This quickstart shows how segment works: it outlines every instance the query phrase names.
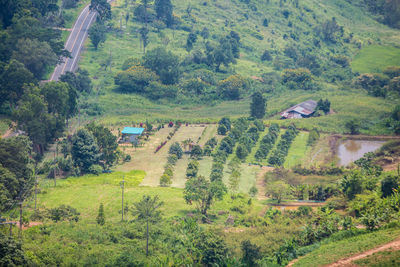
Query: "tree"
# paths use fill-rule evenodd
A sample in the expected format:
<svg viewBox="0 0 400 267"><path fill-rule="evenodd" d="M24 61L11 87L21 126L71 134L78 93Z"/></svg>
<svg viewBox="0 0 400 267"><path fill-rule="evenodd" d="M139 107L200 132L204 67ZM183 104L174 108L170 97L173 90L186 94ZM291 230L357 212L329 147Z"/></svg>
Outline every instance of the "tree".
<svg viewBox="0 0 400 267"><path fill-rule="evenodd" d="M260 92L257 92L252 95L252 101L250 107L250 116L258 119L262 119L265 115L266 109L266 100Z"/></svg>
<svg viewBox="0 0 400 267"><path fill-rule="evenodd" d="M47 104L40 93L40 89L31 84L24 86L25 93L18 103L18 109L14 111L13 115L18 124L18 128L26 132L32 141L34 146L34 150L42 155L46 144L61 135L65 126L65 122L63 118L53 116L48 113Z"/></svg>
<svg viewBox="0 0 400 267"><path fill-rule="evenodd" d="M352 135L358 134L360 129L360 124L359 120L355 119L351 119L353 120L350 120L345 123L345 127L350 133Z"/></svg>
<svg viewBox="0 0 400 267"><path fill-rule="evenodd" d="M102 226L105 224L105 219L104 210L103 203L100 203L100 205L97 218L96 219L97 224L98 224Z"/></svg>
<svg viewBox="0 0 400 267"><path fill-rule="evenodd" d="M207 217L207 212L210 207L215 200L221 200L226 192L226 188L222 181L215 181L211 183L202 176L198 176L188 180L185 185L184 194L184 198L187 203L191 205L194 201L198 210L203 216Z"/></svg>
<svg viewBox="0 0 400 267"><path fill-rule="evenodd" d="M127 69L129 70L119 72L114 78L115 84L118 85L120 90L124 92L131 93L129 92L136 93L142 93L146 92L146 87L150 86L152 81L153 82L157 81L159 78L156 73L149 69L142 66L137 66Z"/></svg>
<svg viewBox="0 0 400 267"><path fill-rule="evenodd" d="M34 78L33 75L23 64L16 60L11 60L8 65L5 66L3 71L0 75L0 82L1 86L0 93L0 105L4 103L5 101L9 101L12 108L22 96L24 92L22 85L34 82Z"/></svg>
<svg viewBox="0 0 400 267"><path fill-rule="evenodd" d="M181 74L180 68L179 57L162 47L159 47L154 49L147 52L143 59L143 65L147 68L152 70L159 76L162 83L167 85L174 84L178 82Z"/></svg>
<svg viewBox="0 0 400 267"><path fill-rule="evenodd" d="M193 160L189 162L186 172L186 177L189 178L189 179L197 176L199 168L199 162L195 160Z"/></svg>
<svg viewBox="0 0 400 267"><path fill-rule="evenodd" d="M113 135L109 129L101 125L95 125L93 121L85 127L92 133L96 140L96 142L99 148L99 152L101 153L100 160L104 162L106 167L110 167L116 162L117 158L117 150L118 148L117 137Z"/></svg>
<svg viewBox="0 0 400 267"><path fill-rule="evenodd" d="M169 154L172 155L176 155L179 160L182 157L183 153L182 149L178 142L174 142L176 143L172 144L169 150Z"/></svg>
<svg viewBox="0 0 400 267"><path fill-rule="evenodd" d="M399 177L394 176L392 175L388 175L381 181L381 185L382 197L387 197L393 194L395 189L399 189L398 188L400 184Z"/></svg>
<svg viewBox="0 0 400 267"><path fill-rule="evenodd" d="M232 170L231 174L229 178L229 185L231 192L236 193L238 189L241 175L240 170L238 168L234 168L236 169Z"/></svg>
<svg viewBox="0 0 400 267"><path fill-rule="evenodd" d="M94 10L97 11L99 16L102 21L111 19L111 15L112 15L111 11L111 7L107 0L91 0L91 2L90 7L89 5L90 10Z"/></svg>
<svg viewBox="0 0 400 267"><path fill-rule="evenodd" d="M143 47L143 53L145 54L146 52L146 48L149 42L149 39L148 35L149 31L147 27L143 27L139 29L139 33L142 41Z"/></svg>
<svg viewBox="0 0 400 267"><path fill-rule="evenodd" d="M0 232L0 266L29 266L30 264L22 248L22 244L17 242L11 237L9 237Z"/></svg>
<svg viewBox="0 0 400 267"><path fill-rule="evenodd" d="M51 81L51 82L44 84L41 89L41 93L44 97L44 99L47 103L47 108L49 113L60 116L61 119L65 119L67 117L69 110L69 92L70 88L67 83L61 82L57 82Z"/></svg>
<svg viewBox="0 0 400 267"><path fill-rule="evenodd" d="M103 23L96 22L89 30L88 34L91 41L96 51L98 48L99 44L105 42L106 38L106 28Z"/></svg>
<svg viewBox="0 0 400 267"><path fill-rule="evenodd" d="M197 36L196 34L191 32L192 33L189 33L187 38L186 45L186 49L189 53L192 50L193 46L193 45L197 40Z"/></svg>
<svg viewBox="0 0 400 267"><path fill-rule="evenodd" d="M82 93L83 92L90 93L92 89L92 86L88 71L83 69L79 68L76 73L71 72L67 72L64 74L60 76L60 81L68 83L69 86L73 88L77 91Z"/></svg>
<svg viewBox="0 0 400 267"><path fill-rule="evenodd" d="M247 156L249 153L249 152L244 144L240 143L237 148L236 151L236 155L239 159L243 161Z"/></svg>
<svg viewBox="0 0 400 267"><path fill-rule="evenodd" d="M144 221L146 224L146 256L148 256L149 238L149 224L158 222L161 218L161 213L158 209L163 205L163 201L159 201L159 197L154 195L153 199L151 196L144 195L141 201L134 203L134 208L132 212L134 216L137 216L138 221Z"/></svg>
<svg viewBox="0 0 400 267"><path fill-rule="evenodd" d="M247 91L248 90L250 85L249 84L248 80L238 74L235 74L230 76L226 79L219 82L218 87L219 92L221 96L225 99L232 100L239 100L242 93Z"/></svg>
<svg viewBox="0 0 400 267"><path fill-rule="evenodd" d="M27 39L19 39L16 45L12 58L15 59L24 64L27 69L37 78L42 78L46 71L48 66L54 66L57 62L57 57L48 43L39 41L36 39Z"/></svg>
<svg viewBox="0 0 400 267"><path fill-rule="evenodd" d="M283 181L274 181L276 182L268 183L266 186L266 193L269 195L279 203L281 202L281 200L287 197L291 196L290 188L289 184Z"/></svg>
<svg viewBox="0 0 400 267"><path fill-rule="evenodd" d="M224 117L217 123L220 125L224 125L228 131L231 130L231 121L228 117Z"/></svg>
<svg viewBox="0 0 400 267"><path fill-rule="evenodd" d="M18 200L22 200L28 196L33 185L32 174L32 162L31 158L32 144L28 137L21 136L4 139L0 139L0 213L9 210Z"/></svg>
<svg viewBox="0 0 400 267"><path fill-rule="evenodd" d="M167 27L171 27L173 23L173 6L171 2L171 0L155 0L155 1L154 5L157 16L157 18L163 21L164 21L167 26Z"/></svg>
<svg viewBox="0 0 400 267"><path fill-rule="evenodd" d="M196 158L198 159L202 157L203 153L203 152L200 146L198 145L194 145L190 153L190 155L192 158Z"/></svg>
<svg viewBox="0 0 400 267"><path fill-rule="evenodd" d="M354 171L353 172L349 174L344 176L340 183L340 184L342 191L347 198L351 200L355 198L356 195L362 193L363 189L363 177L360 171Z"/></svg>
<svg viewBox="0 0 400 267"><path fill-rule="evenodd" d="M227 129L225 125L221 124L220 124L217 130L218 134L221 135L226 135L227 131Z"/></svg>
<svg viewBox="0 0 400 267"><path fill-rule="evenodd" d="M251 243L249 240L246 240L241 242L241 247L243 254L243 260L246 264L248 266L256 266L256 261L263 257L262 256L260 249L260 247L256 245Z"/></svg>
<svg viewBox="0 0 400 267"><path fill-rule="evenodd" d="M95 164L98 164L100 156L99 149L94 136L88 130L84 129L80 129L73 135L72 140L72 145L71 152L72 158L76 167L79 167L82 173L89 173L90 167Z"/></svg>

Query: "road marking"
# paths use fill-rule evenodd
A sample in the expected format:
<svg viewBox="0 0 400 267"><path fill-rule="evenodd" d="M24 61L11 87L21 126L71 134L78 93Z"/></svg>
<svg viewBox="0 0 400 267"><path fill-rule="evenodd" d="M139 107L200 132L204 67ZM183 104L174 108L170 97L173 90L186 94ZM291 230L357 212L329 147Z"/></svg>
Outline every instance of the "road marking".
<svg viewBox="0 0 400 267"><path fill-rule="evenodd" d="M80 50L82 47L83 40L84 42L86 38L86 32L83 37L79 46L79 51L78 49L77 54L73 61L72 65L71 66L71 70L72 70L77 59L79 55ZM93 19L94 18L96 17L96 13L94 13L90 20L88 25L88 29L89 29Z"/></svg>
<svg viewBox="0 0 400 267"><path fill-rule="evenodd" d="M82 11L79 16L75 22L71 32L64 47L64 48L68 50L68 44L72 38L76 25L81 17L86 11L85 10L89 8L89 5L87 5ZM55 75L57 71L57 68L61 66L59 65L57 65L50 79L51 80L53 80ZM64 66L65 66L68 60L68 57L65 63L64 61Z"/></svg>
<svg viewBox="0 0 400 267"><path fill-rule="evenodd" d="M71 52L72 54L75 46L75 44L83 27L83 24L84 26L86 20L90 13L91 12L88 12L84 19L82 25L81 23L81 27L80 27L77 35L73 44L72 45ZM67 65L69 58L67 58L67 59L62 70L60 74L63 73Z"/></svg>

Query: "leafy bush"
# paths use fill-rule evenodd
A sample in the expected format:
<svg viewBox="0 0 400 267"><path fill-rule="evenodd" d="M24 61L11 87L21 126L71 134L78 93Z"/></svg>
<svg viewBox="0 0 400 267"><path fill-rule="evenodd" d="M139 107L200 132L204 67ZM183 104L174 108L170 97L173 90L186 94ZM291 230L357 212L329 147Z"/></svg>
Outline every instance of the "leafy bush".
<svg viewBox="0 0 400 267"><path fill-rule="evenodd" d="M178 142L174 142L176 143L172 144L169 150L169 154L172 155L177 155L175 156L179 159L182 157L183 153L183 151L179 143Z"/></svg>
<svg viewBox="0 0 400 267"><path fill-rule="evenodd" d="M68 205L62 205L60 206L55 208L49 209L47 211L49 219L53 220L54 222L65 221L65 220L78 222L80 213L75 209L72 207Z"/></svg>
<svg viewBox="0 0 400 267"><path fill-rule="evenodd" d="M89 168L89 172L93 174L97 175L101 174L103 169L100 165L95 164L93 165Z"/></svg>

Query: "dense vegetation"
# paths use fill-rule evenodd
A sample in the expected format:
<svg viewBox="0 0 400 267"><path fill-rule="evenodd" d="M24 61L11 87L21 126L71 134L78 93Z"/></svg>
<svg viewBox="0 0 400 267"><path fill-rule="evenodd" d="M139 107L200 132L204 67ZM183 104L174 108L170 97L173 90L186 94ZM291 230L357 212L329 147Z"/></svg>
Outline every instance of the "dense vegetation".
<svg viewBox="0 0 400 267"><path fill-rule="evenodd" d="M333 151L340 136L327 136L332 133L396 135L400 133L400 64L397 45L400 23L399 1L242 0L187 1L179 0L132 1L118 0L111 4L104 0L2 0L0 7L0 126L9 132L0 142L0 265L61 265L140 266L170 265L217 266L283 266L297 257L310 253L296 264L309 266L312 255L317 255L318 264L327 264L340 259L336 256L352 242L365 242L365 247L354 246L347 250L350 255L394 239L399 234L400 204L400 173L393 166L400 162L399 141L390 141L375 153L369 153L349 166L338 167ZM70 53L62 48L68 29L84 5L99 13L89 32L89 38L78 71L64 73L57 82L47 82L53 67ZM315 113L308 119L280 121L280 112L309 98L318 101ZM131 144L118 144L122 126L133 125L145 128L145 134ZM15 228L1 223L19 220L20 228L32 221L37 225L16 233ZM155 180L154 187L138 185L148 178ZM180 136L191 131L200 133L193 139ZM137 171L158 164L161 170ZM318 161L313 159L332 152L333 156ZM302 161L311 158L309 165Z"/></svg>

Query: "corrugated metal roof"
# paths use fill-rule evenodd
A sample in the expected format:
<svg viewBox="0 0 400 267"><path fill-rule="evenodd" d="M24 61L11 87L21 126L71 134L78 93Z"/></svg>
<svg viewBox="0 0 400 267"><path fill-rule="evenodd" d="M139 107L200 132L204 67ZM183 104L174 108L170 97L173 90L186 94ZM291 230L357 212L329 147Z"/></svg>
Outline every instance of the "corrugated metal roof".
<svg viewBox="0 0 400 267"><path fill-rule="evenodd" d="M304 102L303 102L292 107L288 109L281 113L281 116L284 117L288 117L288 113L292 112L296 112L300 114L308 116L315 112L315 108L317 107L317 102L313 100L308 100Z"/></svg>
<svg viewBox="0 0 400 267"><path fill-rule="evenodd" d="M141 135L145 129L143 128L129 127L125 127L121 133L124 134Z"/></svg>

